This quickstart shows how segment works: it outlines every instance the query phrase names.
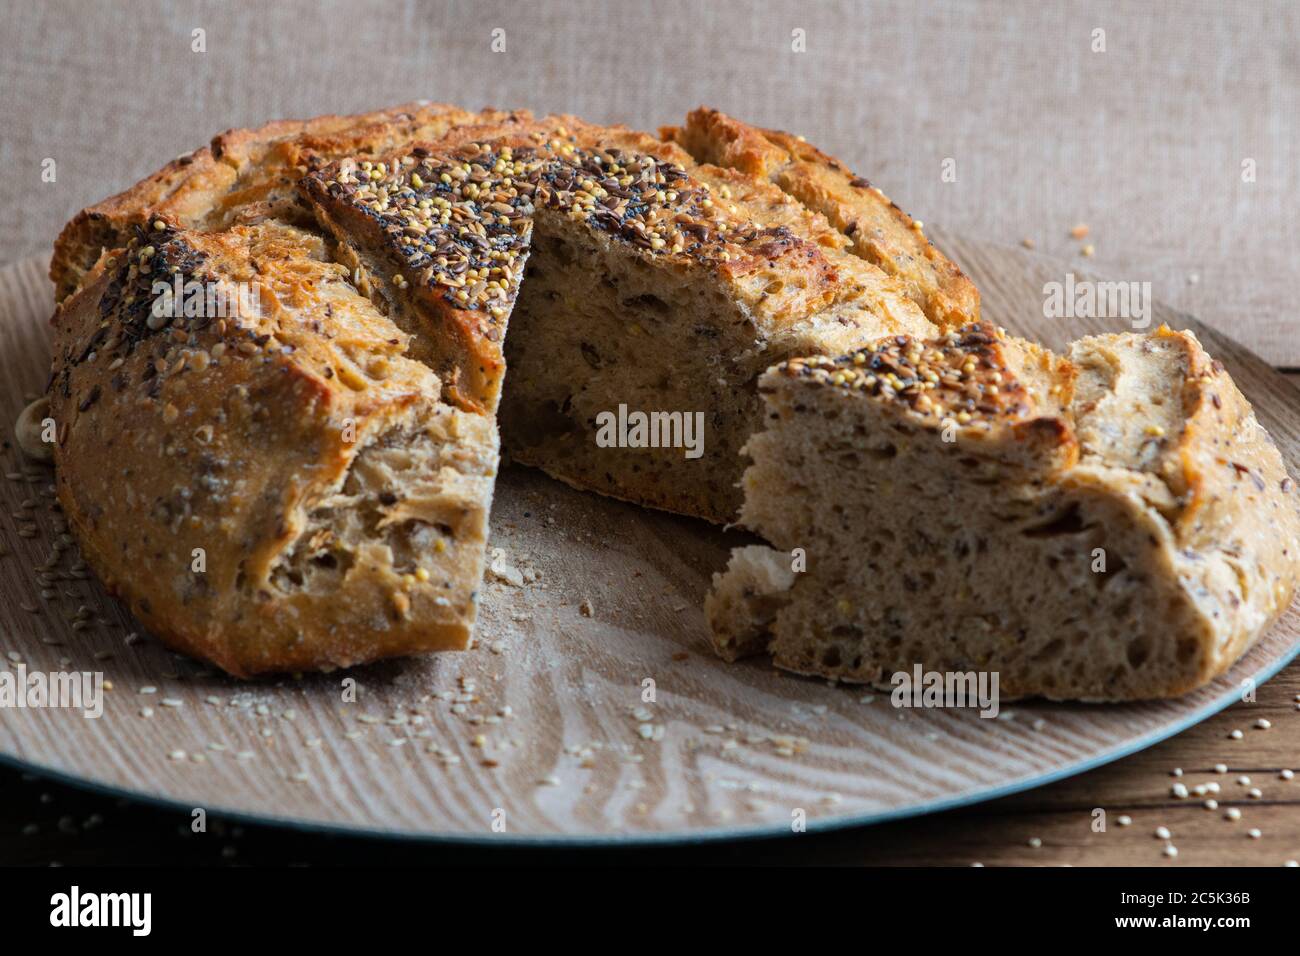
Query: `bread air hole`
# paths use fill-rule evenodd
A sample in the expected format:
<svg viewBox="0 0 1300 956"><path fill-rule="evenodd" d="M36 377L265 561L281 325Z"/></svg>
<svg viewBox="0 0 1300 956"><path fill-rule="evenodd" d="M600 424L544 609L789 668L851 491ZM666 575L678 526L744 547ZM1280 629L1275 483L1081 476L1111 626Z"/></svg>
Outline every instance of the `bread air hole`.
<svg viewBox="0 0 1300 956"><path fill-rule="evenodd" d="M1149 659L1151 651L1151 640L1149 635L1143 635L1129 643L1126 649L1126 657L1129 667L1135 670L1139 668Z"/></svg>
<svg viewBox="0 0 1300 956"><path fill-rule="evenodd" d="M1047 538L1080 534L1087 527L1084 523L1077 505L1071 506L1047 522L1033 527L1022 529L1021 534L1029 538Z"/></svg>

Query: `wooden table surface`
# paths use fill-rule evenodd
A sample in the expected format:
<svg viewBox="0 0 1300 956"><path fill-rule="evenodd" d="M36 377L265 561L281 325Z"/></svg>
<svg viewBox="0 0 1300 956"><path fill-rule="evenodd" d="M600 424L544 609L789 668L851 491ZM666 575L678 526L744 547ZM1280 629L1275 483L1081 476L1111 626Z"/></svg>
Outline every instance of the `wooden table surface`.
<svg viewBox="0 0 1300 956"><path fill-rule="evenodd" d="M1019 795L962 810L873 827L695 848L606 851L496 850L341 838L214 821L205 835L189 832L189 816L77 790L0 767L0 864L175 863L210 865L264 863L370 864L583 862L688 864L698 862L802 864L1048 866L1276 866L1300 858L1300 778L1281 780L1279 770L1300 767L1300 665L1298 661L1261 688L1256 703L1237 705L1166 742L1098 770ZM1206 809L1203 797L1175 798L1170 791L1174 783L1219 785L1217 810ZM1179 857L1168 858L1154 832L1160 825L1169 828ZM1092 830L1097 807L1106 810L1106 832ZM1230 806L1242 810L1237 822L1224 818ZM1260 717L1272 722L1267 731L1254 728ZM1234 728L1244 731L1240 741L1228 737ZM1117 823L1122 814L1132 818L1129 827ZM1227 765L1227 773L1213 772L1217 764Z"/></svg>

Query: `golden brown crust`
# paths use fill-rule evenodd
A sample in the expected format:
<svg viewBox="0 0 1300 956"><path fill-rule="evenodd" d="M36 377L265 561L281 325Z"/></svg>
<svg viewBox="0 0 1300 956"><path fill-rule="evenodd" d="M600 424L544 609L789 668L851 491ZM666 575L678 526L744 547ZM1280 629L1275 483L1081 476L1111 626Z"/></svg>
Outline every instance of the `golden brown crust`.
<svg viewBox="0 0 1300 956"><path fill-rule="evenodd" d="M663 128L661 134L680 144L700 162L737 169L748 175L772 182L826 219L851 240L851 251L903 281L909 297L921 307L929 319L942 328L979 319L979 294L973 283L924 236L922 228L878 189L846 168L840 161L815 149L802 138L787 133L750 126L716 110L701 107L688 115L685 126Z"/></svg>
<svg viewBox="0 0 1300 956"><path fill-rule="evenodd" d="M55 450L60 500L92 566L150 629L171 643L241 676L272 670L333 667L412 651L464 646L469 634L496 457L491 423L436 403L438 381L424 366L403 356L406 337L347 282L346 270L327 259L321 238L284 224L265 223L213 233L182 232L159 220L163 228L142 230L127 248L101 262L84 288L59 309L51 403L60 430ZM158 320L150 291L153 277L227 291L227 315ZM427 473L388 482L373 496L354 488L391 441L414 453L428 444ZM364 540L334 540L318 512L339 495L339 506L373 510ZM295 552L310 549L311 572L330 570L329 594L296 580ZM435 546L433 559L401 551L408 535ZM239 300L237 283L249 283L251 299Z"/></svg>
<svg viewBox="0 0 1300 956"><path fill-rule="evenodd" d="M1078 459L1078 443L1063 411L1074 372L1069 363L1025 341L1010 339L986 320L948 331L933 340L906 335L894 336L842 356L811 356L780 364L763 380L765 389L772 390L772 376L803 379L876 399L914 426L947 430L954 441L972 442L982 456L1019 464L1036 471L1057 470Z"/></svg>
<svg viewBox="0 0 1300 956"><path fill-rule="evenodd" d="M177 158L130 188L82 210L65 226L56 242L49 272L59 302L72 293L102 252L127 242L130 227L156 214L185 227L216 228L233 212L266 203L277 195L291 197L294 183L312 166L348 154L385 152L404 142L438 138L457 125L498 120L508 115L492 109L476 115L446 104L417 102L377 111L347 116L326 115L308 120L279 120L255 129L232 129L216 135L209 145Z"/></svg>

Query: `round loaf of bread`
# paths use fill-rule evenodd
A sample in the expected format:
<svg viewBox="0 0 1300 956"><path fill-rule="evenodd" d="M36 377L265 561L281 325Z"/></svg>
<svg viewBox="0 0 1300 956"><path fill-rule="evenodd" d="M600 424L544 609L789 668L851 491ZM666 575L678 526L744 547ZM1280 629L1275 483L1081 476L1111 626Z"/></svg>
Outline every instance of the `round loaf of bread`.
<svg viewBox="0 0 1300 956"><path fill-rule="evenodd" d="M59 498L89 563L149 629L171 645L239 675L346 666L387 656L466 646L475 618L498 454L497 412L511 452L575 486L720 522L736 516L741 446L762 420L756 380L768 366L798 356L838 353L893 334L929 335L957 309L977 309L973 288L881 194L822 154L781 152L794 141L708 113L712 125L654 136L577 120L421 103L354 117L326 117L225 133L125 192L82 212L63 230L50 267L59 303L50 393ZM602 416L631 409L665 424L664 440L610 444L596 439ZM717 151L715 139L734 134L768 145L767 166L746 169L743 153Z"/></svg>

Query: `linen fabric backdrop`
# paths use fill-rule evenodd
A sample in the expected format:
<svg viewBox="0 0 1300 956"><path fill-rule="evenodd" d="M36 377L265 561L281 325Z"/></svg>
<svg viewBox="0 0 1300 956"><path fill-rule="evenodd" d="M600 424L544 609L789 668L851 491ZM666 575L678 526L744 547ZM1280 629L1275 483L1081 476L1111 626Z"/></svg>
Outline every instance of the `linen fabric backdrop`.
<svg viewBox="0 0 1300 956"><path fill-rule="evenodd" d="M1004 244L1031 240L1038 249L1111 279L1151 283L1152 294L1228 332L1280 367L1300 367L1293 300L1300 186L1300 4L1004 2L649 0L641 2L323 2L165 2L161 0L3 0L0 52L0 263L47 252L65 219L230 127L256 125L271 119L359 111L416 99L576 113L590 120L654 129L705 103L757 124L795 131L847 163L924 222ZM1069 235L1081 222L1090 227L1086 238Z"/></svg>

